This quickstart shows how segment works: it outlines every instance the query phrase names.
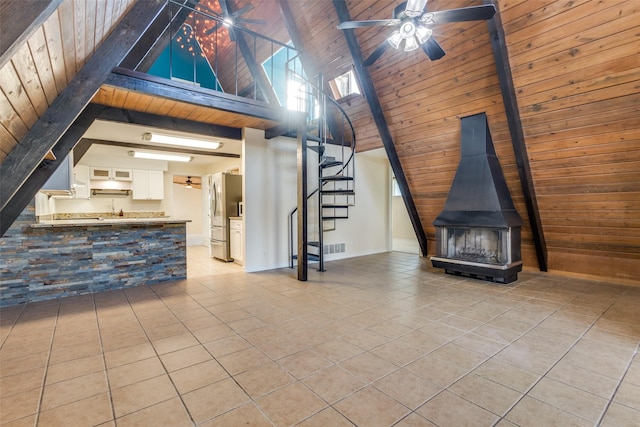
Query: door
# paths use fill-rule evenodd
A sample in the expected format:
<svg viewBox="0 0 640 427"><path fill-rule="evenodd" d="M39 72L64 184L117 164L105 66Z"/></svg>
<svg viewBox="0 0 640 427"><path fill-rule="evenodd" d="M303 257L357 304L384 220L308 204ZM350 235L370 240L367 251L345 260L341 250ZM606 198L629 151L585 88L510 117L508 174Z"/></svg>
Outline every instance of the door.
<svg viewBox="0 0 640 427"><path fill-rule="evenodd" d="M222 184L222 174L216 174L212 176L211 191L211 226L226 226L225 222L223 205L224 201L224 194Z"/></svg>

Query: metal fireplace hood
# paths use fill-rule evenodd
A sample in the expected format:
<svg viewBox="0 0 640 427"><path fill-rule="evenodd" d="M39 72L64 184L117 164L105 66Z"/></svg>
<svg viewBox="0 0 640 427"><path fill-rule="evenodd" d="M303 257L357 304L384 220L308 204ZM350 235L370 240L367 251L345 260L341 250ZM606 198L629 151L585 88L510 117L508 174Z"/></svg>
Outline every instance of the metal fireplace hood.
<svg viewBox="0 0 640 427"><path fill-rule="evenodd" d="M503 228L521 226L523 221L515 208L498 160L496 156L485 112L461 118L461 159L443 210L433 223L436 226L493 227Z"/></svg>

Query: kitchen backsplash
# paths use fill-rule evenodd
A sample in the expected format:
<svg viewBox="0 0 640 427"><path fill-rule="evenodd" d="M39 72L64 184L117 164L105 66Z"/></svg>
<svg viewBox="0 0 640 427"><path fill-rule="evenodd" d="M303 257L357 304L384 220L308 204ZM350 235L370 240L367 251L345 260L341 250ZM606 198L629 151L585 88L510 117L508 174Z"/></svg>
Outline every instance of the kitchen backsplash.
<svg viewBox="0 0 640 427"><path fill-rule="evenodd" d="M115 212L115 216L112 212L92 212L90 213L85 212L81 213L58 213L49 215L45 215L50 218L44 218L44 216L38 217L43 220L81 219L92 218L103 218L120 217L119 212ZM162 218L167 217L164 211L141 211L129 212L123 211L122 217L127 218Z"/></svg>

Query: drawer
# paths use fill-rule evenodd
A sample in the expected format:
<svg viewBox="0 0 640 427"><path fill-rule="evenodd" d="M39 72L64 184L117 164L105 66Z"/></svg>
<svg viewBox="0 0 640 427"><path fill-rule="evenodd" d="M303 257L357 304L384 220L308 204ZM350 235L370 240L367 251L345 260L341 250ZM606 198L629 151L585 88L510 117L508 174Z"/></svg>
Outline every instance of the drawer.
<svg viewBox="0 0 640 427"><path fill-rule="evenodd" d="M242 230L242 221L240 220L230 220L230 230Z"/></svg>

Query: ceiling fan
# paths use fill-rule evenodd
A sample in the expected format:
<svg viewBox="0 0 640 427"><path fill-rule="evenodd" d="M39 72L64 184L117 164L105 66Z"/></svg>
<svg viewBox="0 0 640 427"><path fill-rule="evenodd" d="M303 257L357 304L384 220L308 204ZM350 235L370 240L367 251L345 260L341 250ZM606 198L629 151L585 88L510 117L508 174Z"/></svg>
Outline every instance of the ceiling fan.
<svg viewBox="0 0 640 427"><path fill-rule="evenodd" d="M193 188L197 188L197 189L201 188L201 184L200 179L196 178L195 177L193 181L191 176L187 176L185 181L184 176L174 176L173 181L173 183L184 186L185 188L189 189Z"/></svg>
<svg viewBox="0 0 640 427"><path fill-rule="evenodd" d="M495 6L491 4L430 12L426 8L427 0L408 0L395 7L392 19L356 21L344 21L337 28L342 30L376 26L384 26L399 27L362 63L366 67L372 65L390 46L398 50L404 45L404 51L411 51L421 48L431 60L438 60L444 56L445 52L433 36L432 26L445 23L484 20L492 19L496 11Z"/></svg>

